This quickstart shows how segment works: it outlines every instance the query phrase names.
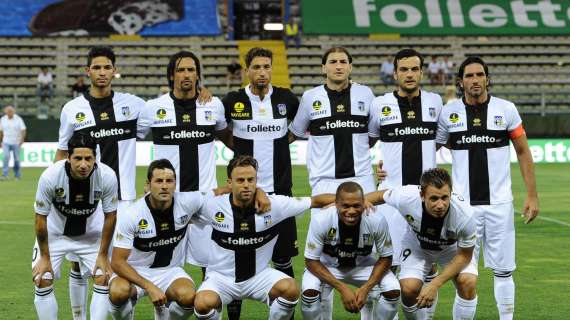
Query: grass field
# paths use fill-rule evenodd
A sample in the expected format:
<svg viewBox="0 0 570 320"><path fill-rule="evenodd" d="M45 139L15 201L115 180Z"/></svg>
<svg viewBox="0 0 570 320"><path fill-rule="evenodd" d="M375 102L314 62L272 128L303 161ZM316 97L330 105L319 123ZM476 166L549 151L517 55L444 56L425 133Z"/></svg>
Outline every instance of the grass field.
<svg viewBox="0 0 570 320"><path fill-rule="evenodd" d="M570 164L544 164L536 167L541 212L540 218L530 225L524 225L521 218L516 217L517 243L517 270L515 277L517 287L515 318L520 319L570 319ZM37 180L43 169L35 168L25 168L22 181L0 181L0 239L2 246L0 257L0 319L36 319L33 303L33 285L31 281L31 250L34 242L33 219L34 215L32 207ZM492 273L480 267L480 280L478 288L479 299L477 319L498 319L493 294ZM63 276L61 280L56 282L56 295L58 300L61 319L70 319L67 276ZM450 319L454 294L452 286L448 284L440 292L437 319ZM267 319L267 307L255 302L246 302L243 307L242 319ZM294 195L309 195L305 167L294 167ZM520 210L525 192L517 165L513 167L513 185L516 210ZM151 306L145 298L137 306L136 319L152 319ZM307 230L309 214L298 219L298 233L302 252ZM351 315L344 311L337 295L333 319L359 319L358 315ZM294 261L296 275L301 276L303 269L303 260L300 255ZM137 186L141 193L145 171L138 167ZM189 271L198 284L200 278L197 268L191 267ZM225 170L218 170L222 182ZM67 275L67 264L61 274ZM301 318L298 306L297 319Z"/></svg>

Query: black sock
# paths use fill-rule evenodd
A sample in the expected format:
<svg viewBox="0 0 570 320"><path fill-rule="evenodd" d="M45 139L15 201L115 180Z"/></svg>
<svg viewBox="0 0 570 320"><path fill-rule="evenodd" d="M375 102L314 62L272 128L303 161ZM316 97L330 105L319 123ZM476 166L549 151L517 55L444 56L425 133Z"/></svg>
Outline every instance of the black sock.
<svg viewBox="0 0 570 320"><path fill-rule="evenodd" d="M240 300L234 300L226 306L228 317L229 320L239 320L241 311L242 301Z"/></svg>

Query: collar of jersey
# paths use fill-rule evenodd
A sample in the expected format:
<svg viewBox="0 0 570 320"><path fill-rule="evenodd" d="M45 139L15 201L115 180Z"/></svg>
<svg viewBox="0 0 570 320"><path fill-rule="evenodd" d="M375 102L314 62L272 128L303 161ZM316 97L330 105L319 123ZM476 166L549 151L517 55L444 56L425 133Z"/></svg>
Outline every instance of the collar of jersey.
<svg viewBox="0 0 570 320"><path fill-rule="evenodd" d="M324 88L327 93L327 94L332 95L340 96L343 95L348 94L350 91L352 84L349 82L348 86L340 91L333 90L329 88L328 87L325 83L323 86Z"/></svg>
<svg viewBox="0 0 570 320"><path fill-rule="evenodd" d="M89 90L88 90L83 94L85 99L90 102L91 105L94 106L92 105L98 106L106 104L113 99L114 95L114 91L111 91L110 95L102 98L97 98L90 95Z"/></svg>
<svg viewBox="0 0 570 320"><path fill-rule="evenodd" d="M463 103L466 107L477 108L487 108L491 98L491 96L489 93L487 99L484 103L481 104L471 105L466 102L465 96L462 97L462 101Z"/></svg>
<svg viewBox="0 0 570 320"><path fill-rule="evenodd" d="M255 214L256 212L256 210L254 206L248 207L244 207L244 208L234 205L233 200L233 194L230 193L229 196L229 200L232 208L232 212L237 213L243 217L249 216Z"/></svg>
<svg viewBox="0 0 570 320"><path fill-rule="evenodd" d="M186 107L196 106L198 94L198 92L197 91L195 97L189 99L179 99L174 96L173 91L170 91L169 95L171 99L172 99L175 106L179 106Z"/></svg>
<svg viewBox="0 0 570 320"><path fill-rule="evenodd" d="M404 103L404 105L407 105L408 101L409 101L407 97L403 97L399 95L397 91L396 90L392 92L395 98L396 98L399 103L399 104ZM421 90L420 90L418 95L412 98L411 105L413 106L420 105L421 99L421 94L422 94Z"/></svg>
<svg viewBox="0 0 570 320"><path fill-rule="evenodd" d="M251 84L249 84L245 87L245 91L249 98L252 99L256 99L259 101L261 101L259 96L258 96L254 94L253 93L250 88ZM271 84L269 84L268 87L268 92L265 96L265 97L269 97L271 96L273 92L273 88Z"/></svg>

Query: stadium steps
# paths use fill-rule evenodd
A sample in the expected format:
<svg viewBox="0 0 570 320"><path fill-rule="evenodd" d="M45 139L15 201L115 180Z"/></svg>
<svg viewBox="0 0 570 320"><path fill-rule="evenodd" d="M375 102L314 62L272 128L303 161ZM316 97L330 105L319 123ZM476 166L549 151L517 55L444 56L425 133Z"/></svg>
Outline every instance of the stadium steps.
<svg viewBox="0 0 570 320"><path fill-rule="evenodd" d="M247 41L238 41L238 49L240 57L240 63L245 67L245 55L252 47L260 47L270 49L273 53L272 76L272 84L280 87L291 88L291 80L289 74L288 62L286 49L283 41L272 40L254 41L249 40Z"/></svg>

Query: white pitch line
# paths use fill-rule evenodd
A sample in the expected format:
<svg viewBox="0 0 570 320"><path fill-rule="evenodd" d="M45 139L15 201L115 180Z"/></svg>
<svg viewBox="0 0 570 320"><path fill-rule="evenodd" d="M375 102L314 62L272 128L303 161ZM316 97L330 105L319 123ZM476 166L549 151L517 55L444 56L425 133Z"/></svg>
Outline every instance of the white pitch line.
<svg viewBox="0 0 570 320"><path fill-rule="evenodd" d="M565 226L570 227L570 223L566 222L556 219L548 217L540 216L540 215L536 218L544 220L561 225Z"/></svg>
<svg viewBox="0 0 570 320"><path fill-rule="evenodd" d="M0 219L0 225L33 225L34 223L30 221L1 221Z"/></svg>

